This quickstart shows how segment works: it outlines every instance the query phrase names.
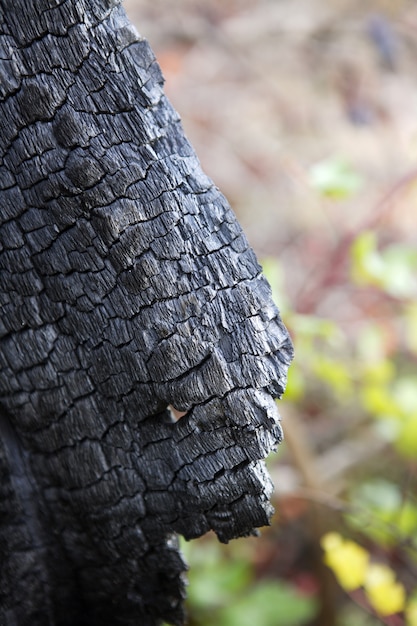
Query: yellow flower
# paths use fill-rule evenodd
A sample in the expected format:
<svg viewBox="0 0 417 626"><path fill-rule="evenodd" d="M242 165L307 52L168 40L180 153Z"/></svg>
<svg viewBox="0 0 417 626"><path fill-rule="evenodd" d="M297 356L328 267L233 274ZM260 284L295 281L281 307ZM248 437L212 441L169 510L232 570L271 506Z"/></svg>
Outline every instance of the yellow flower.
<svg viewBox="0 0 417 626"><path fill-rule="evenodd" d="M403 585L395 580L395 574L391 568L386 565L380 564L371 564L368 569L364 586L367 597L370 603L377 612L383 616L391 615L403 610L405 606L406 595Z"/></svg>
<svg viewBox="0 0 417 626"><path fill-rule="evenodd" d="M322 537L321 544L325 554L324 561L333 571L341 586L347 591L351 591L363 585L366 577L369 561L369 553L355 542L349 540L345 540L337 533L333 532L327 534Z"/></svg>

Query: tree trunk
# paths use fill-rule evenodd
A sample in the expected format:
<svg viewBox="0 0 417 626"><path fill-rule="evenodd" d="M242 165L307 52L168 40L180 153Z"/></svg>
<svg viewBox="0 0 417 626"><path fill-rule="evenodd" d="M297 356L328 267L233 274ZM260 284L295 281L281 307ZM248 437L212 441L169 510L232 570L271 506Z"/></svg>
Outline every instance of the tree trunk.
<svg viewBox="0 0 417 626"><path fill-rule="evenodd" d="M213 528L221 541L249 534L269 521L271 484L262 460L282 437L273 397L281 395L293 349L259 266L226 200L203 173L176 114L163 94L161 72L148 45L133 28L116 0L0 0L0 494L0 623L7 625L155 625L164 620L176 625L183 623L183 562L177 547L176 532L193 539ZM168 405L187 414L176 421Z"/></svg>

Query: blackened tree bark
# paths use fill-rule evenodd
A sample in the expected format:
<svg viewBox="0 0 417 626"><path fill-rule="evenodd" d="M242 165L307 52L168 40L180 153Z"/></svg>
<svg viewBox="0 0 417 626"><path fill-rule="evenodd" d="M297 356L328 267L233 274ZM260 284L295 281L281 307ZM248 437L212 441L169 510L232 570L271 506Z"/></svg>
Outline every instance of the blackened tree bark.
<svg viewBox="0 0 417 626"><path fill-rule="evenodd" d="M115 0L0 0L0 267L1 271L0 368L0 623L8 625L153 625L165 620L176 625L183 622L183 562L177 548L176 532L192 539L213 528L221 541L249 534L269 521L271 485L262 460L282 437L273 397L282 394L292 348L257 261L225 199L204 174L181 128L179 119L163 95L161 72L147 43L138 35ZM178 422L172 418L168 405L187 413Z"/></svg>

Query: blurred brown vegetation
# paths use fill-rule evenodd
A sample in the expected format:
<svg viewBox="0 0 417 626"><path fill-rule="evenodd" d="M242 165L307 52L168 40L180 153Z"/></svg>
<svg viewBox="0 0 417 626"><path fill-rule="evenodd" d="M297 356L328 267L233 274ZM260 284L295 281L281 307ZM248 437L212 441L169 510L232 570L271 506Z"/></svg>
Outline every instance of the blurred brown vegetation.
<svg viewBox="0 0 417 626"><path fill-rule="evenodd" d="M417 6L412 2L392 1L318 0L177 0L174 4L161 0L130 0L124 4L140 32L149 39L165 74L167 94L181 115L186 130L207 172L226 194L259 254L279 252L285 256L287 245L317 228L323 231L322 237L333 238L335 230L357 224L387 190L415 165L417 151L416 118L417 38ZM365 176L366 186L361 196L339 206L326 206L309 187L309 170L314 163L333 155L342 155ZM414 220L408 203L397 208L394 223L389 226L407 233ZM291 280L292 291L305 281L306 272L302 271L296 284Z"/></svg>
<svg viewBox="0 0 417 626"><path fill-rule="evenodd" d="M168 94L205 169L228 198L264 266L295 341L296 359L287 397L281 403L287 445L270 464L276 487L277 516L272 527L259 539L219 553L216 572L239 553L252 564L247 580L283 580L316 602L313 616L288 621L282 615L258 620L257 626L315 623L319 626L415 625L411 611L381 616L361 592L344 591L324 564L320 540L329 529L350 537L368 549L373 557L390 566L405 588L409 608L417 587L417 512L416 489L417 431L417 304L417 227L417 3L404 0L184 0L126 0L125 7L141 34L149 40L163 69ZM236 624L237 618L222 612L215 600L204 611L204 593L190 598L190 624ZM397 511L414 511L407 526L388 514L386 504L390 497ZM207 571L198 552L195 570ZM207 596L211 592L202 573Z"/></svg>

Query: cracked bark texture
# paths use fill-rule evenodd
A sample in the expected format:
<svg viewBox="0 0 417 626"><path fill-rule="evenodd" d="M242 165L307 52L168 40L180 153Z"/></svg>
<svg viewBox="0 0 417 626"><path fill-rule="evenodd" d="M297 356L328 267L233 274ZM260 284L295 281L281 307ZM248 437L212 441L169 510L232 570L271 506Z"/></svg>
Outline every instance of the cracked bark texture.
<svg viewBox="0 0 417 626"><path fill-rule="evenodd" d="M193 539L213 528L221 541L250 534L269 521L271 485L263 460L282 438L274 399L283 392L292 347L259 266L226 200L202 171L175 112L163 94L161 72L148 45L131 25L115 0L0 0L0 305L0 477L0 623L7 625L155 625L164 620L177 625L183 623L184 565L177 547L176 532ZM167 405L187 413L175 422Z"/></svg>

